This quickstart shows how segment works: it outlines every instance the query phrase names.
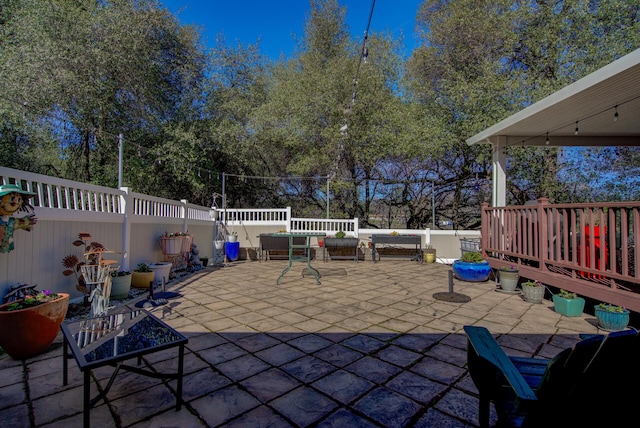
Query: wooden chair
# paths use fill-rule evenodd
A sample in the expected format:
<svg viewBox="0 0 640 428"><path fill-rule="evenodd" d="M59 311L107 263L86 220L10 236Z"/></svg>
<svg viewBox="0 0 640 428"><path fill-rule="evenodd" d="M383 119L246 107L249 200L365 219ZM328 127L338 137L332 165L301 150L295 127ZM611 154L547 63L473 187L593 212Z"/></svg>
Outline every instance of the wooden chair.
<svg viewBox="0 0 640 428"><path fill-rule="evenodd" d="M573 347L564 350L551 359L508 356L485 327L464 326L468 339L468 367L470 375L479 392L479 422L481 427L488 427L490 419L490 403L493 402L498 418L498 426L595 426L636 420L637 413L635 392L628 393L640 385L640 340L637 331L633 329L602 335L587 335Z"/></svg>

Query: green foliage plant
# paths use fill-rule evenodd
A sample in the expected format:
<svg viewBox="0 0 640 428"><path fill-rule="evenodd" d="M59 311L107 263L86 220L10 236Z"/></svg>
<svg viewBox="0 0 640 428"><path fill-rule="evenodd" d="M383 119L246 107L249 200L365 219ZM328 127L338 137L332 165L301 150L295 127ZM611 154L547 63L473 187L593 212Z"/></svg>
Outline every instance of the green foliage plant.
<svg viewBox="0 0 640 428"><path fill-rule="evenodd" d="M619 313L623 313L627 310L625 308L621 306L613 305L606 303L601 303L597 305L597 308L610 312Z"/></svg>
<svg viewBox="0 0 640 428"><path fill-rule="evenodd" d="M526 281L522 283L522 286L535 287L544 287L544 285L538 280L529 280L531 281Z"/></svg>
<svg viewBox="0 0 640 428"><path fill-rule="evenodd" d="M37 306L57 299L61 297L59 294L51 292L50 290L39 291L35 294L25 296L22 300L15 301L11 303L3 308L4 311L12 311L17 310L24 309Z"/></svg>
<svg viewBox="0 0 640 428"><path fill-rule="evenodd" d="M576 293L567 291L568 290L561 289L559 293L558 294L559 297L566 299L572 300L577 298L577 294Z"/></svg>
<svg viewBox="0 0 640 428"><path fill-rule="evenodd" d="M460 261L464 262L473 263L480 263L484 261L484 259L481 252L475 252L471 251L473 252L468 252L464 253L460 259Z"/></svg>
<svg viewBox="0 0 640 428"><path fill-rule="evenodd" d="M335 237L338 238L344 238L345 236L345 232L341 231L340 231L336 233Z"/></svg>
<svg viewBox="0 0 640 428"><path fill-rule="evenodd" d="M148 264L146 263L139 263L136 270L134 271L142 273L147 272L152 272Z"/></svg>

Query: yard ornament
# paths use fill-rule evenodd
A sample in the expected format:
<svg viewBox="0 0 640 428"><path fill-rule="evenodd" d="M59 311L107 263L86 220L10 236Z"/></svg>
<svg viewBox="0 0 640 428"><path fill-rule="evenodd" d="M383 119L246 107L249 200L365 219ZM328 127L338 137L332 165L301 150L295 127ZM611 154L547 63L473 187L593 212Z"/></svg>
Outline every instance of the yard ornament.
<svg viewBox="0 0 640 428"><path fill-rule="evenodd" d="M0 185L0 253L6 253L11 252L14 248L14 243L13 236L14 230L21 229L30 231L37 221L36 215L32 213L20 218L14 218L13 215L22 211L29 212L33 212L33 208L26 200L36 195L34 193L22 190L18 185L12 184Z"/></svg>

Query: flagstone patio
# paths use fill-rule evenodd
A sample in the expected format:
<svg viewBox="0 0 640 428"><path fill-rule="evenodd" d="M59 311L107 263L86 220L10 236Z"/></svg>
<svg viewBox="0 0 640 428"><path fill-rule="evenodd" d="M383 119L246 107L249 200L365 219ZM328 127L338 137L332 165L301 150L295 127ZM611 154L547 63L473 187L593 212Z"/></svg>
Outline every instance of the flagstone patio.
<svg viewBox="0 0 640 428"><path fill-rule="evenodd" d="M551 356L578 340L578 333L597 333L594 316L564 317L555 312L549 299L540 304L526 303L520 295L495 292L495 282L470 283L454 280L450 289L450 266L437 263L420 264L409 260L383 260L377 263L345 261L314 262L322 275L320 286L311 276L302 276L303 264L295 266L276 286L276 280L288 261L236 262L223 267L209 267L169 285L182 295L150 311L187 337L182 410L176 412L176 380L164 381L127 372L119 374L107 397L91 409L91 427L378 427L477 426L477 392L466 370L466 339L461 328L468 324L485 326L493 333L502 335L499 340L512 354ZM5 355L0 358L0 419L6 427L82 426L82 376L73 359L69 361L70 373L68 385L62 386L62 338L60 334L48 353L23 361L16 361ZM143 364L157 371L176 370L177 348L143 357ZM92 397L105 387L113 368L105 367L92 371ZM445 298L452 293L468 298L461 303Z"/></svg>

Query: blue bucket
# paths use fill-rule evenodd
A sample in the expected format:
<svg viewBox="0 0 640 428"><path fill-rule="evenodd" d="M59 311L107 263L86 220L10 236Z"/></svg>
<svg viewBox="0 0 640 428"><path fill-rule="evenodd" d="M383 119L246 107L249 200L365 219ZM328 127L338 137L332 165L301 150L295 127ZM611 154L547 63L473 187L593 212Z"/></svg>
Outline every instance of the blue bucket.
<svg viewBox="0 0 640 428"><path fill-rule="evenodd" d="M239 255L240 243L238 242L226 242L225 245L225 253L229 261L234 261L238 259Z"/></svg>

